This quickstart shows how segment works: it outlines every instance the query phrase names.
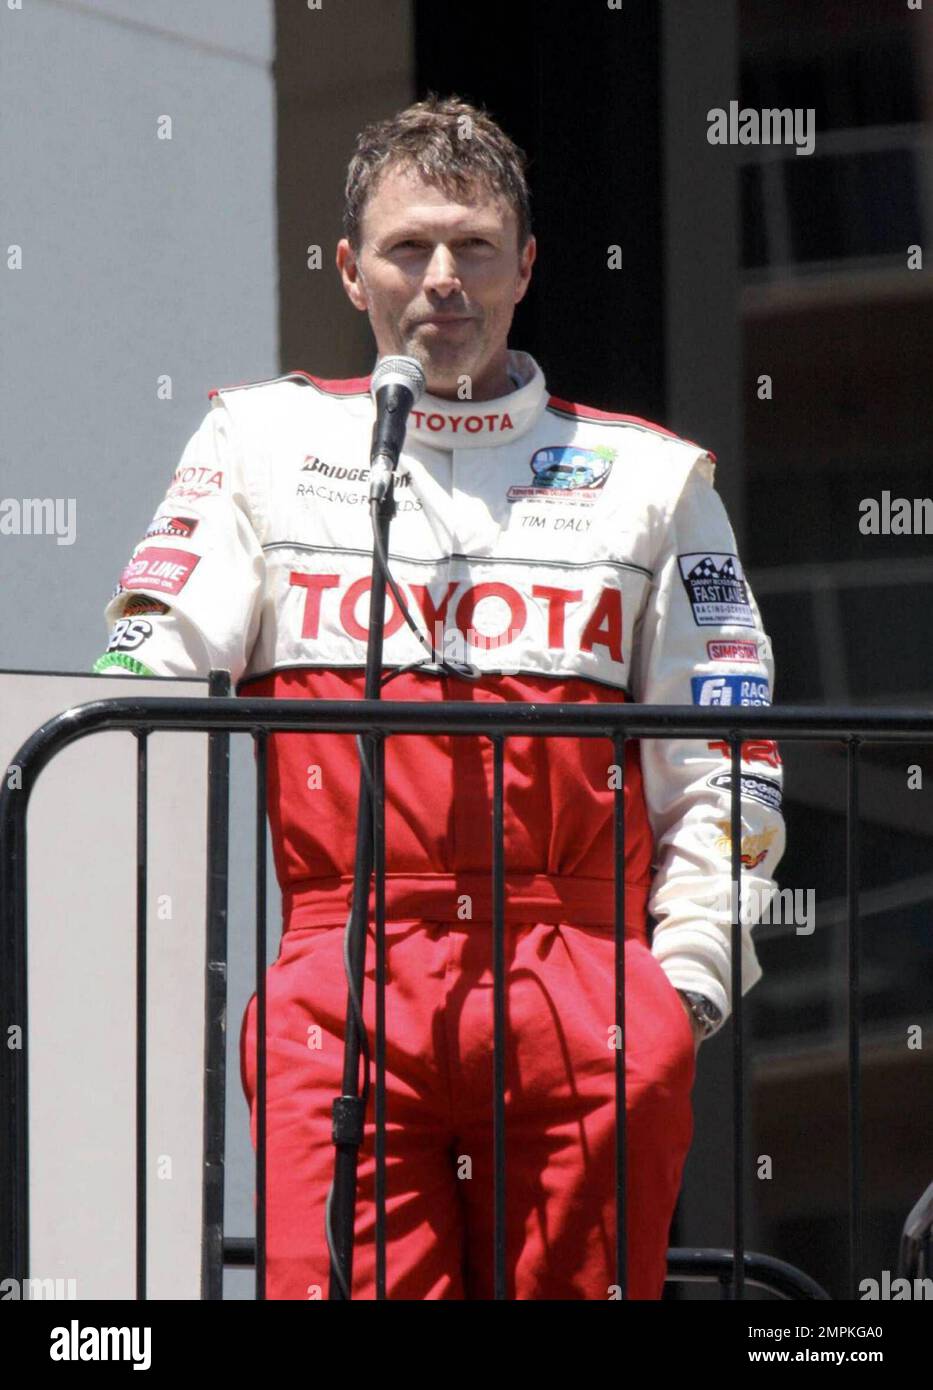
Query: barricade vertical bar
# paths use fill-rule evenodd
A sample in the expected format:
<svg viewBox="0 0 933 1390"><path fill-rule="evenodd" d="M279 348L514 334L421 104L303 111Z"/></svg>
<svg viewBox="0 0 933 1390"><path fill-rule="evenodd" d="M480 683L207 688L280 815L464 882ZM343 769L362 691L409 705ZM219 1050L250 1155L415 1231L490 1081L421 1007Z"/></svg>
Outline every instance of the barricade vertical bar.
<svg viewBox="0 0 933 1390"><path fill-rule="evenodd" d="M735 1300L744 1300L744 1186L745 1166L744 1143L744 1093L742 974L741 906L741 751L741 732L731 731L731 821L730 826L731 850L732 908L731 941L731 978L733 1045L733 1124L734 1128L733 1203L734 1255L733 1287Z"/></svg>
<svg viewBox="0 0 933 1390"><path fill-rule="evenodd" d="M616 1279L622 1301L627 1297L626 1115L625 950L625 735L618 732L614 737L614 759L618 772L614 802L614 928L615 950L615 1025L617 1030L615 1064L616 1145Z"/></svg>
<svg viewBox="0 0 933 1390"><path fill-rule="evenodd" d="M202 1234L201 1299L215 1302L223 1297L224 1150L225 1128L227 917L229 830L229 733L215 732L208 734L208 785L205 991L205 1081L203 1123ZM220 670L209 673L209 696L214 697L230 695L230 673Z"/></svg>
<svg viewBox="0 0 933 1390"><path fill-rule="evenodd" d="M146 1301L147 1238L147 867L147 748L148 730L137 728L136 867L136 1192L136 1299Z"/></svg>
<svg viewBox="0 0 933 1390"><path fill-rule="evenodd" d="M0 1070L0 1276L24 1280L29 1273L28 1015L27 966L27 810L31 771L27 766L22 786L0 785L3 860L0 887L0 921L2 925L2 958L0 962L0 1025L9 1043L8 1028L20 1028L20 1047L7 1047Z"/></svg>
<svg viewBox="0 0 933 1390"><path fill-rule="evenodd" d="M256 806L255 845L256 867L255 902L256 919L255 966L257 1000L256 1023L256 1090L257 1112L256 1177L257 1200L256 1217L256 1272L255 1297L258 1302L264 1300L266 1292L266 1219L267 1175L266 1050L266 905L267 883L266 830L267 734L265 730L253 730L256 767Z"/></svg>
<svg viewBox="0 0 933 1390"><path fill-rule="evenodd" d="M385 1066L386 1034L385 1004L386 965L385 897L385 863L384 738L378 735L374 742L372 763L374 787L373 857L375 877L375 972L376 994L375 1019L375 1058L376 1062L375 1109L376 1300L386 1299L386 1235Z"/></svg>
<svg viewBox="0 0 933 1390"><path fill-rule="evenodd" d="M857 1299L862 1244L861 1185L860 970L859 911L859 738L852 738L847 745L847 842L846 865L847 895L848 1053L850 1192L849 1253L849 1299Z"/></svg>
<svg viewBox="0 0 933 1390"><path fill-rule="evenodd" d="M495 734L492 738L494 758L493 837L493 963L494 985L494 1096L493 1119L494 1167L494 1296L497 1301L506 1299L506 1216L505 1119L505 1045L506 1011L504 902L503 737Z"/></svg>

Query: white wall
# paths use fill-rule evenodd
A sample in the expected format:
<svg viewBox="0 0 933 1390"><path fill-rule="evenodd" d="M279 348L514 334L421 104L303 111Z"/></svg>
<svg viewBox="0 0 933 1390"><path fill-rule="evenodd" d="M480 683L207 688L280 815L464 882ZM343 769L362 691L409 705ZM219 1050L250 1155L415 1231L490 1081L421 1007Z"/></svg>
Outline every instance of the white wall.
<svg viewBox="0 0 933 1390"><path fill-rule="evenodd" d="M0 247L0 497L76 498L76 543L59 546L52 536L0 535L0 667L86 670L105 645L102 610L126 557L149 520L186 441L209 406L205 393L213 385L276 374L278 365L272 4L264 0L90 0L24 0L22 11L0 7L0 88L3 92ZM173 380L173 400L157 400L157 379L167 373ZM158 140L156 122L163 114L173 118L172 140ZM22 270L7 269L6 247L22 246Z"/></svg>
<svg viewBox="0 0 933 1390"><path fill-rule="evenodd" d="M186 442L206 411L209 387L278 373L278 344L274 18L271 0L24 0L21 11L0 3L0 88L4 96L0 152L0 498L75 498L77 530L74 545L58 545L53 535L0 535L0 670L86 671L107 644L102 612L122 566L149 519ZM240 1015L251 986L252 882L251 753L235 739L231 875L228 1098L228 1231L252 1233L252 1163L236 1051ZM167 373L173 380L173 399L157 400L157 377ZM7 246L22 246L22 270L7 269ZM121 681L99 678L100 694L127 693ZM157 120L172 116L172 141L157 140ZM234 1273L231 1286L250 1297L252 1277ZM270 916L270 959L279 928L274 906Z"/></svg>

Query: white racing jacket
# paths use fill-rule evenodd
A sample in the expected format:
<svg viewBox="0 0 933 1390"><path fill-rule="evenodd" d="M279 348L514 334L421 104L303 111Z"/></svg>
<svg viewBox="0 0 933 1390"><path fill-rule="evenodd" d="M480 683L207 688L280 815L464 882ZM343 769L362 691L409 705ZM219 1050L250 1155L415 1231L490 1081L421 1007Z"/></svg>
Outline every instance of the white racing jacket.
<svg viewBox="0 0 933 1390"><path fill-rule="evenodd" d="M414 615L446 656L471 662L483 675L476 683L426 670L405 670L385 686L385 699L768 704L773 682L772 656L723 505L713 487L714 461L705 450L651 424L549 397L540 368L527 354L511 351L508 362L519 389L497 400L454 402L426 395L413 410L396 480L389 563ZM186 448L165 496L106 609L111 644L95 670L186 676L227 668L243 694L348 699L362 697L372 546L368 499L368 458L374 411L367 378L327 382L296 373L280 379L212 392L212 408ZM730 760L724 742L672 740L629 741L626 774L626 928L641 934L647 909L656 922L651 948L673 986L705 993L727 1015L730 1010ZM613 747L608 740L514 738L506 742L505 818L509 920L559 920L612 929ZM488 739L405 735L387 742L387 892L390 917L489 919L493 753ZM344 921L353 869L358 766L352 736L288 734L270 738L270 811L277 869L291 925ZM763 903L784 847L780 755L771 740L743 744L743 892ZM390 596L387 602L384 666L397 669L427 658ZM743 929L743 993L761 976L747 924Z"/></svg>

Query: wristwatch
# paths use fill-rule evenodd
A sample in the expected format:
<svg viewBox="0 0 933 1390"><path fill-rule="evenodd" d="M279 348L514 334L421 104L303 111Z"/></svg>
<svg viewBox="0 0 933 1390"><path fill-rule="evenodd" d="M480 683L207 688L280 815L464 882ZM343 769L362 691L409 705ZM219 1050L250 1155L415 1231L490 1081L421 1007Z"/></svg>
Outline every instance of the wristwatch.
<svg viewBox="0 0 933 1390"><path fill-rule="evenodd" d="M704 1040L716 1032L723 1020L722 1012L705 995L693 991L679 990L678 992L687 1003L693 1017L700 1026Z"/></svg>

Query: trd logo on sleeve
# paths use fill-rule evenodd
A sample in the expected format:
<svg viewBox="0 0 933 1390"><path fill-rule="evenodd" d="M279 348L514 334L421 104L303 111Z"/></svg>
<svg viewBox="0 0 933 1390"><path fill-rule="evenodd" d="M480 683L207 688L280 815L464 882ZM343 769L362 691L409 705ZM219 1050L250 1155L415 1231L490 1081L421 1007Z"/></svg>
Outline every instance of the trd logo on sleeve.
<svg viewBox="0 0 933 1390"><path fill-rule="evenodd" d="M755 619L751 609L744 573L739 558L733 554L700 552L678 555L681 575L691 607L695 623L699 626L716 626L730 624L740 626L755 627Z"/></svg>
<svg viewBox="0 0 933 1390"><path fill-rule="evenodd" d="M776 742L772 739L743 741L741 747L741 761L746 762L763 762L776 769L780 768L782 764L782 759ZM707 745L710 752L718 752L725 758L731 759L732 754L729 742L725 740L710 741Z"/></svg>

